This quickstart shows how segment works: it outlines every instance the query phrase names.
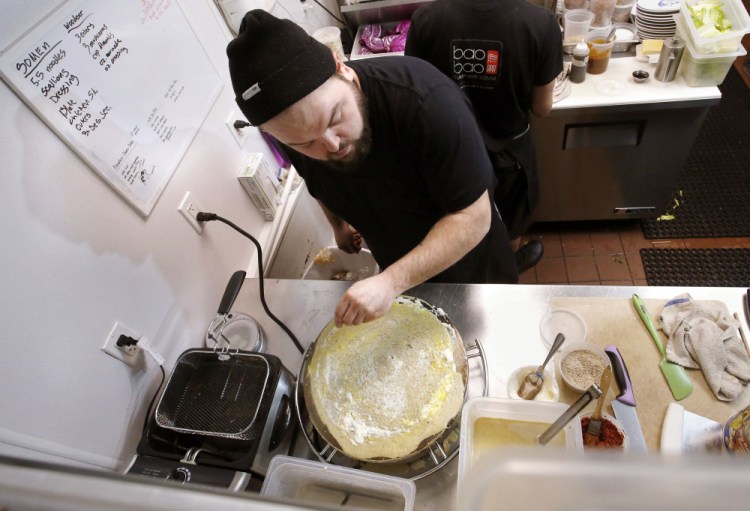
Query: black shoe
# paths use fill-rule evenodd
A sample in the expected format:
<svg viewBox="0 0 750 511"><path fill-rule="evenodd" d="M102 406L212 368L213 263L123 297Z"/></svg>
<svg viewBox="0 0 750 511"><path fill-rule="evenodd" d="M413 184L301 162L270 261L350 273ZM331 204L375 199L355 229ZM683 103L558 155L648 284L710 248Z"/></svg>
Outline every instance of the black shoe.
<svg viewBox="0 0 750 511"><path fill-rule="evenodd" d="M537 264L542 258L544 251L543 244L538 240L532 240L519 248L515 253L515 257L519 273L523 272Z"/></svg>

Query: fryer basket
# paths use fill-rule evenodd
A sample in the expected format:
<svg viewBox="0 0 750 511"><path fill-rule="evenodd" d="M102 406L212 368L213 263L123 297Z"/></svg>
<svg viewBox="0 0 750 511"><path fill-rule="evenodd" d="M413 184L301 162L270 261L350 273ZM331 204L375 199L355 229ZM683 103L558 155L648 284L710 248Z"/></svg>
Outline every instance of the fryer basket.
<svg viewBox="0 0 750 511"><path fill-rule="evenodd" d="M271 366L263 354L237 351L230 352L196 349L184 352L178 360L161 397L155 413L155 418L158 426L179 432L251 440L258 428L252 427L259 415L271 374Z"/></svg>

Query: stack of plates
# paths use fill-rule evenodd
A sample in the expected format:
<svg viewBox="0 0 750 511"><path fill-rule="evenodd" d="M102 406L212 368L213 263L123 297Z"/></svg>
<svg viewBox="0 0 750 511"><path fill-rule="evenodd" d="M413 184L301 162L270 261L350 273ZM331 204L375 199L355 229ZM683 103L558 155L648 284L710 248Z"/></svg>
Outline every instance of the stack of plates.
<svg viewBox="0 0 750 511"><path fill-rule="evenodd" d="M637 30L639 39L666 39L674 36L676 27L673 15L679 12L680 8L680 0L637 0L634 13L635 17L635 23Z"/></svg>

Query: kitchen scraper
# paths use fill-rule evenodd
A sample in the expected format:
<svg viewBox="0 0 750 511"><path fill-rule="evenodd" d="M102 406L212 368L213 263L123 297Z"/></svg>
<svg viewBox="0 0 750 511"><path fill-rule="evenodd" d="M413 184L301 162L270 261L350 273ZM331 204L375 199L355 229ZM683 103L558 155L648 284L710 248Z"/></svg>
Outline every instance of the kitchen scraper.
<svg viewBox="0 0 750 511"><path fill-rule="evenodd" d="M704 453L721 453L723 440L723 424L685 410L681 405L671 402L668 407L663 424L660 445L662 454L671 454Z"/></svg>
<svg viewBox="0 0 750 511"><path fill-rule="evenodd" d="M660 337L654 326L649 314L642 300L637 294L633 294L632 299L633 304L639 316L649 332L660 353L661 357L660 368L666 380L675 399L680 400L685 398L690 395L693 389L692 383L684 368L677 364L668 361L666 357L666 352Z"/></svg>

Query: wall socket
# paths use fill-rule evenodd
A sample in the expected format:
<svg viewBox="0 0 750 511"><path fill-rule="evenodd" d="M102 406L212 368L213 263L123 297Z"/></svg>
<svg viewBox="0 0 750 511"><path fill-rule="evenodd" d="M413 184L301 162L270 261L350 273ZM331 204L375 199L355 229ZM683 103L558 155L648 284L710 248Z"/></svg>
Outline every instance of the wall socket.
<svg viewBox="0 0 750 511"><path fill-rule="evenodd" d="M116 344L121 334L136 339L140 339L141 335L133 331L121 323L116 321L113 327L101 348L101 350L113 357L131 366L135 365L138 358L139 348L135 346L120 347Z"/></svg>
<svg viewBox="0 0 750 511"><path fill-rule="evenodd" d="M191 226L201 235L203 231L203 223L197 220L197 214L202 211L202 209L192 194L188 190L178 208L180 212L186 219Z"/></svg>
<svg viewBox="0 0 750 511"><path fill-rule="evenodd" d="M229 112L229 114L225 122L227 126L232 134L239 147L242 148L244 144L248 137L247 131L250 127L240 128L242 129L235 128L234 123L239 120L244 121L244 116L235 111Z"/></svg>

